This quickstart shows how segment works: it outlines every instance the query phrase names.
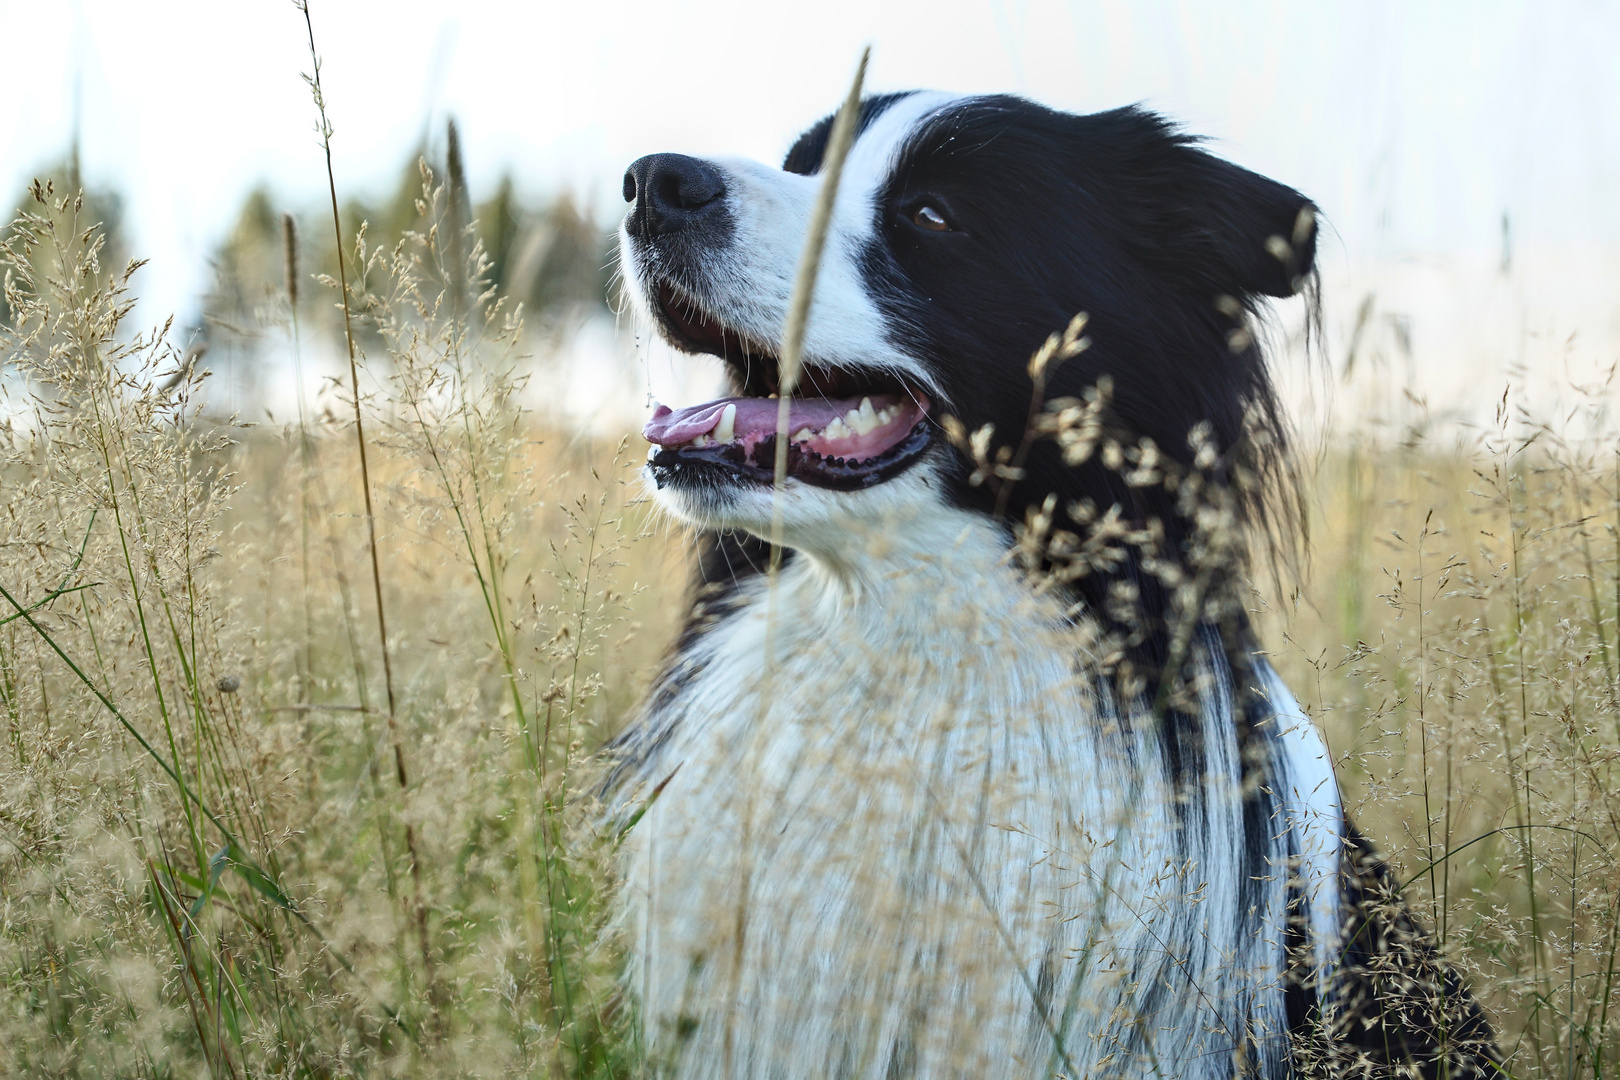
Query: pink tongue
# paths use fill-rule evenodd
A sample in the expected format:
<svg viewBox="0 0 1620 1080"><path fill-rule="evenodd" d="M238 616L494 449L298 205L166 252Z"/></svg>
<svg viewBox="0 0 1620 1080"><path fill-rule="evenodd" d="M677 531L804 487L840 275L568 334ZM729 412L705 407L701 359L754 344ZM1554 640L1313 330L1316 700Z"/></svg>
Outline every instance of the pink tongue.
<svg viewBox="0 0 1620 1080"><path fill-rule="evenodd" d="M742 439L752 436L755 440L774 434L777 428L779 402L773 399L751 398L727 398L677 410L659 405L643 429L643 436L650 442L665 447L680 445L711 431L717 426L727 405L736 406L734 425L736 438ZM824 428L851 408L853 403L816 399L793 399L790 410L789 435L806 427L817 430Z"/></svg>

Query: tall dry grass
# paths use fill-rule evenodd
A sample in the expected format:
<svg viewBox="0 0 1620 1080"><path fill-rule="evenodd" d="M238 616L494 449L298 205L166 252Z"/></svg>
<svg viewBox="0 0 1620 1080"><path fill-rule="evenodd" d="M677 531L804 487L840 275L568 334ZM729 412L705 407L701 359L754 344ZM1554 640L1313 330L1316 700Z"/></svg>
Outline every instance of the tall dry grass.
<svg viewBox="0 0 1620 1080"><path fill-rule="evenodd" d="M1343 437L1325 458L1315 477L1314 569L1304 589L1260 605L1259 622L1281 670L1327 735L1350 812L1394 860L1414 910L1462 969L1495 1022L1512 1076L1597 1077L1613 1074L1620 1051L1620 1013L1615 1006L1620 918L1620 642L1620 446L1609 409L1614 386L1571 387L1578 404L1557 419L1526 415L1506 392L1492 427L1436 436L1420 416L1392 438Z"/></svg>
<svg viewBox="0 0 1620 1080"><path fill-rule="evenodd" d="M381 363L357 357L396 699L389 713L354 428L339 400L281 431L209 420L200 412L208 378L158 331L129 336L127 274L106 274L75 199L41 187L10 234L4 483L0 584L12 599L0 625L0 683L7 732L0 800L4 1071L16 1075L622 1075L632 1047L604 905L609 838L580 813L578 765L634 699L666 627L664 547L630 542L645 529L624 447L543 433L517 406L516 314L476 287L454 302L445 281L477 282L481 251L446 252L442 231L413 235L387 252L358 248L354 311L389 343ZM442 210L446 191L428 174L422 198Z"/></svg>

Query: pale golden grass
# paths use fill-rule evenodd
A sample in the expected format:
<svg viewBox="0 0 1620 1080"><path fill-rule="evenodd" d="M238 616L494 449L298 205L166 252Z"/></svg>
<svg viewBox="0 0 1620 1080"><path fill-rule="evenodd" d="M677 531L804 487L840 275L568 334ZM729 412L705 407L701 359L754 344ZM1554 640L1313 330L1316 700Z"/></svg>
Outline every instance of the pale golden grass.
<svg viewBox="0 0 1620 1080"><path fill-rule="evenodd" d="M1620 885L1620 670L1616 618L1620 587L1620 447L1605 407L1609 386L1582 393L1583 406L1552 423L1517 413L1507 397L1493 428L1439 441L1412 435L1397 446L1343 437L1314 475L1313 559L1306 589L1263 606L1258 623L1284 676L1327 734L1351 815L1394 861L1415 909L1488 1007L1513 1076L1597 1077L1613 1072L1620 1049L1620 1016L1614 1006Z"/></svg>
<svg viewBox="0 0 1620 1080"><path fill-rule="evenodd" d="M75 202L41 188L32 215L12 233L1 581L16 600L0 617L0 688L6 734L0 763L0 1070L13 1075L623 1075L632 1045L604 902L612 837L599 837L580 767L638 694L671 624L672 546L629 542L647 527L625 447L542 431L515 406L513 359L495 338L469 330L472 313L439 320L433 290L413 275L437 263L434 239L420 236L373 260L357 298L395 350L381 370L363 369L384 596L394 620L397 740L410 767L401 789L387 726L353 429L249 429L200 415L204 371L173 377L182 359L160 334L129 338L122 280L98 267L94 231L75 219ZM507 325L493 301L479 307L478 326Z"/></svg>

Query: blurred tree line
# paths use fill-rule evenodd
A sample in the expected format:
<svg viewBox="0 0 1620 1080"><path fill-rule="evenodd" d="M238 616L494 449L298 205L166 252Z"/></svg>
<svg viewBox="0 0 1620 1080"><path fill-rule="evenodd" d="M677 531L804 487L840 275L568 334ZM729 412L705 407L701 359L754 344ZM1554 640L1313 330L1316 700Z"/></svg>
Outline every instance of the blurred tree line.
<svg viewBox="0 0 1620 1080"><path fill-rule="evenodd" d="M356 236L364 223L368 249L389 249L407 232L469 223L488 260L487 281L512 303L522 302L529 334L542 339L564 336L586 318L607 313L608 268L614 238L566 191L546 199L525 198L509 173L480 201L467 188L454 122L450 122L442 153L434 154L424 142L410 157L391 192L376 202L354 196L340 205L344 248L352 285ZM227 383L212 395L216 409L260 416L257 401L264 377L284 378L282 369L266 370L286 349L289 314L288 244L283 216L293 217L299 326L306 346L323 343L343 352L343 326L337 291L319 283L319 276L338 277L330 207L324 199L296 208L281 205L262 185L247 194L231 228L210 257L213 284L189 327L176 323L175 341L191 362L203 362ZM100 222L106 238L100 262L103 276L121 273L128 259L122 197L114 189L95 187L85 191L78 229ZM66 159L36 174L62 194L81 186L76 146ZM431 170L432 183L445 185L447 199L437 222L423 202L424 166ZM0 294L0 323L10 323L10 311ZM363 325L355 326L362 348L372 344ZM32 203L24 197L15 203L17 211Z"/></svg>
<svg viewBox="0 0 1620 1080"><path fill-rule="evenodd" d="M613 239L567 191L542 200L526 200L508 172L486 198L477 201L467 187L454 121L449 123L442 157L422 144L403 167L392 192L377 202L352 197L341 205L344 250L352 285L356 275L354 260L358 231L364 224L368 250L390 249L407 233L469 224L488 261L487 282L524 309L526 326L532 337L553 338L568 334L583 318L607 313L608 269ZM262 186L247 195L235 223L213 255L214 287L204 301L196 336L209 353L208 365L233 381L237 403L251 400L265 355L264 333L275 330L272 348L281 347L288 310L288 252L282 208ZM338 271L329 204L321 202L295 212L300 327L307 343L323 337L341 353L343 326L337 291L316 281L320 275L336 280ZM424 202L425 167L433 185L444 185L445 197L436 211ZM374 345L364 325L354 327L362 349Z"/></svg>
<svg viewBox="0 0 1620 1080"><path fill-rule="evenodd" d="M538 203L525 202L508 173L487 199L471 204L472 223L490 261L489 276L502 294L522 303L530 318L545 320L579 305L605 306L611 235L589 219L567 192ZM248 193L234 226L215 254L216 287L207 299L205 319L231 321L249 316L268 298L285 301L285 263L282 212L266 189L260 188ZM421 206L423 177L417 162L430 159L418 152L403 170L393 194L377 203L351 197L342 207L345 252L352 263L357 230L365 223L369 248L391 248L407 231L424 231L433 225ZM338 275L328 206L322 204L298 212L299 258L307 288L312 274ZM442 183L453 170L435 167L435 180Z"/></svg>

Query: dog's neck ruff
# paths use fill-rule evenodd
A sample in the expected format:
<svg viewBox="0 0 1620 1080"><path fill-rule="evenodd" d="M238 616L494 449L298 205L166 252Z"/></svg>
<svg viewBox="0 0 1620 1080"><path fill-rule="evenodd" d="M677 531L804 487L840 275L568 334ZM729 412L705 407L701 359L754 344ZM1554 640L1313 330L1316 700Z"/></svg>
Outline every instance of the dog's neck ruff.
<svg viewBox="0 0 1620 1080"><path fill-rule="evenodd" d="M839 562L801 554L785 567L773 591L764 575L745 579L671 661L641 721L620 744L624 812L646 811L626 839L626 889L636 990L652 1055L683 1077L951 1077L1084 1075L1283 1076L1288 1071L1284 925L1291 896L1304 904L1319 963L1336 935L1340 807L1322 743L1262 660L1251 666L1265 758L1246 772L1238 745L1240 693L1216 633L1200 635L1196 649L1198 766L1174 776L1152 714L1119 707L1073 626L1007 565L1005 536L980 514L936 510L855 543ZM1256 782L1270 795L1256 821Z"/></svg>

